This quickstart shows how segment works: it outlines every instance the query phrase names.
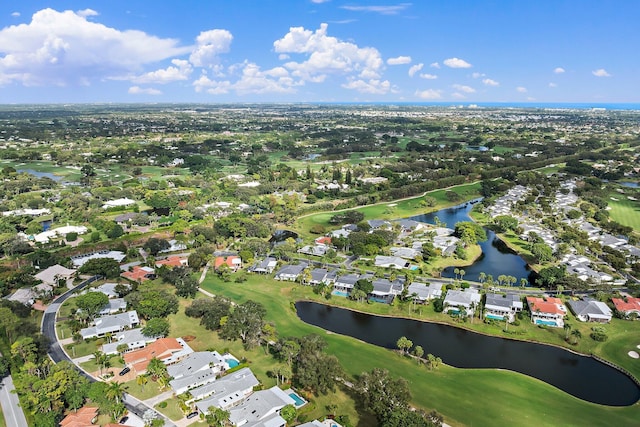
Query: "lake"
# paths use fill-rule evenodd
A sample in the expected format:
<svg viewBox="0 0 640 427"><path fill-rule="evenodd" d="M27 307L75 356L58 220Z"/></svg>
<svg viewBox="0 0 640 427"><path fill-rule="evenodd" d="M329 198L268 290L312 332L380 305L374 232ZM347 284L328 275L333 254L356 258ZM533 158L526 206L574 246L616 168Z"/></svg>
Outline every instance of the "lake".
<svg viewBox="0 0 640 427"><path fill-rule="evenodd" d="M36 171L32 169L17 169L17 172L23 173L27 173L38 178L44 178L44 177L52 179L52 180L57 182L63 179L61 177L49 172L44 172Z"/></svg>
<svg viewBox="0 0 640 427"><path fill-rule="evenodd" d="M518 287L521 278L525 278L532 284L535 275L523 258L518 255L504 244L491 230L485 228L487 235L487 240L479 243L483 254L470 266L461 267L465 272L464 279L472 281L479 281L479 275L482 271L487 275L492 275L495 281L501 275L507 275L516 277ZM457 222L472 221L468 214L475 204L482 199L477 199L466 203L427 214L418 215L408 218L417 221L432 224L436 224L436 218L452 230ZM455 278L454 267L447 267L443 270L442 277Z"/></svg>
<svg viewBox="0 0 640 427"><path fill-rule="evenodd" d="M629 377L616 369L589 357L576 354L562 348L546 345L487 336L451 326L405 319L376 316L311 302L297 302L296 307L298 316L304 322L333 332L351 337L386 348L395 349L398 338L404 336L425 349L425 354L430 353L442 359L444 363L459 368L486 368L510 370L536 378L560 389L578 398L595 403L613 406L630 406L640 399L640 387Z"/></svg>

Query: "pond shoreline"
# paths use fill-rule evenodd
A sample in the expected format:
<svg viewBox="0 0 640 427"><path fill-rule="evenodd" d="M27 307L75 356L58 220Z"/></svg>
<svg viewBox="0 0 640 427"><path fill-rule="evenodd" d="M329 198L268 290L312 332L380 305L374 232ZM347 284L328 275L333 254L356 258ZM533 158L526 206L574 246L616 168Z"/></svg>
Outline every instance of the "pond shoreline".
<svg viewBox="0 0 640 427"><path fill-rule="evenodd" d="M320 302L308 299L300 299L295 302L296 316L303 322L320 328L328 333L347 337L382 348L393 350L396 337L390 338L390 332L395 331L427 349L436 349L431 353L441 358L446 365L459 369L480 369L501 370L515 372L543 382L583 401L610 407L634 406L640 399L640 383L631 373L611 362L593 354L585 354L563 346L535 340L500 336L441 321L413 318L401 315L375 314L359 309L346 308L336 304ZM599 377L600 387L592 388L584 386ZM470 335L451 332L455 330L464 331ZM434 326L421 328L420 324L430 324ZM569 367L568 375L559 373ZM372 335L371 328L378 332ZM332 307L339 311L331 312Z"/></svg>

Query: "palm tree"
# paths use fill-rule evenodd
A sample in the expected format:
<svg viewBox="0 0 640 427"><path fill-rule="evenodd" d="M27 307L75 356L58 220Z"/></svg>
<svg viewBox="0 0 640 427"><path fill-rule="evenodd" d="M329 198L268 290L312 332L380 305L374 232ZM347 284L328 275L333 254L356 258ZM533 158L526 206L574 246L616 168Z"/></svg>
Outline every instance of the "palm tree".
<svg viewBox="0 0 640 427"><path fill-rule="evenodd" d="M105 391L105 397L110 400L112 400L117 403L121 401L125 388L123 384L115 381L109 383Z"/></svg>
<svg viewBox="0 0 640 427"><path fill-rule="evenodd" d="M564 327L565 335L565 340L568 340L569 334L572 328L571 324L567 323L565 323L563 329Z"/></svg>
<svg viewBox="0 0 640 427"><path fill-rule="evenodd" d="M103 364L104 366L104 361L106 357L106 354L99 350L97 350L93 353L93 357L95 361L95 362L98 366L100 375L102 374Z"/></svg>
<svg viewBox="0 0 640 427"><path fill-rule="evenodd" d="M460 275L460 269L458 268L454 268L455 279L457 280L458 278L459 273Z"/></svg>
<svg viewBox="0 0 640 427"><path fill-rule="evenodd" d="M498 277L498 281L500 285L503 285L504 282L506 282L507 276L505 275L499 275Z"/></svg>
<svg viewBox="0 0 640 427"><path fill-rule="evenodd" d="M528 281L526 278L521 278L520 281L520 286L523 288L527 286L529 282Z"/></svg>
<svg viewBox="0 0 640 427"><path fill-rule="evenodd" d="M419 365L421 362L423 354L424 356L424 351L422 347L422 346L419 345L414 348L414 354L417 358L418 362Z"/></svg>
<svg viewBox="0 0 640 427"><path fill-rule="evenodd" d="M480 272L479 275L478 280L479 278L480 283L484 283L484 280L485 282L487 275L486 277L486 273L482 272Z"/></svg>
<svg viewBox="0 0 640 427"><path fill-rule="evenodd" d="M463 277L466 273L464 269L460 269L459 271L460 279L461 281L463 278Z"/></svg>
<svg viewBox="0 0 640 427"><path fill-rule="evenodd" d="M576 329L575 329L571 332L572 340L572 344L576 344L578 340L579 339L583 336L582 335L580 331Z"/></svg>
<svg viewBox="0 0 640 427"><path fill-rule="evenodd" d="M148 382L148 376L146 375L139 375L136 379L136 384L140 386L143 392L144 392L144 388L145 386Z"/></svg>
<svg viewBox="0 0 640 427"><path fill-rule="evenodd" d="M564 290L564 289L563 285L558 285L557 288L557 296L561 294Z"/></svg>

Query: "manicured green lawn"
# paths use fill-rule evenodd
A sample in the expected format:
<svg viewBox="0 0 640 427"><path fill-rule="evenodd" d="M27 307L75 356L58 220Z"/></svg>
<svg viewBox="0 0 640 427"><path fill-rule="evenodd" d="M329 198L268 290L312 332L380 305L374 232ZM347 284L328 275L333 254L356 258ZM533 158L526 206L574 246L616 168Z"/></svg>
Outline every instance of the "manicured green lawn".
<svg viewBox="0 0 640 427"><path fill-rule="evenodd" d="M178 399L171 398L164 401L168 405L164 408L160 407L160 403L153 407L173 421L177 421L184 418L184 414L180 408Z"/></svg>
<svg viewBox="0 0 640 427"><path fill-rule="evenodd" d="M415 406L428 410L435 409L444 415L446 422L452 425L503 425L508 423L529 426L584 425L587 419L589 425L636 425L640 414L640 404L622 408L607 407L586 402L573 397L547 384L520 374L497 370L481 370L459 369L443 366L433 372L422 366L418 367L414 361L406 359L394 352L358 341L348 337L328 333L319 328L305 324L296 317L292 302L313 297L311 289L294 284L277 282L265 277L251 276L247 282L240 284L224 283L210 275L201 286L211 292L227 296L237 302L253 299L265 305L268 319L274 322L280 336L299 336L311 333L317 333L325 337L328 343L328 351L338 357L349 375L354 376L376 367L385 367L395 376L402 377L409 381ZM520 327L509 327L517 337L562 344L565 331L554 329L542 329L523 321ZM368 311L383 314L396 314L403 309L406 317L411 306L375 304L365 305L334 296L330 302L350 307L366 307ZM428 316L436 320L452 322L446 315L433 313L431 306L420 307L422 317ZM473 327L483 332L499 334L503 326L480 324L476 318ZM584 332L581 342L593 341ZM345 407L341 406L336 412L340 414Z"/></svg>
<svg viewBox="0 0 640 427"><path fill-rule="evenodd" d="M134 379L124 383L127 392L140 400L145 400L158 395L159 394L165 390L160 391L158 384L150 379L148 381L146 385L142 386L137 384L137 379Z"/></svg>
<svg viewBox="0 0 640 427"><path fill-rule="evenodd" d="M621 224L632 227L636 232L640 232L640 201L635 201L627 199L627 194L611 193L608 202L608 206L611 208L609 212L612 219ZM639 200L640 196L637 196L637 192L633 192ZM627 191L627 193L631 193L631 191ZM618 199L614 201L612 198Z"/></svg>

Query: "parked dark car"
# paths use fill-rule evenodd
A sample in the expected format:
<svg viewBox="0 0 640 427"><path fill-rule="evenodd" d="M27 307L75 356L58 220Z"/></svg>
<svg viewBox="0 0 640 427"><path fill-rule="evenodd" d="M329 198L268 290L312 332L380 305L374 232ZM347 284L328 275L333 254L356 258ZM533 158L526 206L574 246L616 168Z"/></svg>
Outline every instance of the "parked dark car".
<svg viewBox="0 0 640 427"><path fill-rule="evenodd" d="M198 412L197 411L189 413L186 417L187 419L191 419L197 416L198 414Z"/></svg>
<svg viewBox="0 0 640 427"><path fill-rule="evenodd" d="M128 416L124 416L124 417L120 419L119 424L123 424L128 421L129 417Z"/></svg>
<svg viewBox="0 0 640 427"><path fill-rule="evenodd" d="M119 376L123 376L130 372L130 368L128 367L123 368L119 373Z"/></svg>

